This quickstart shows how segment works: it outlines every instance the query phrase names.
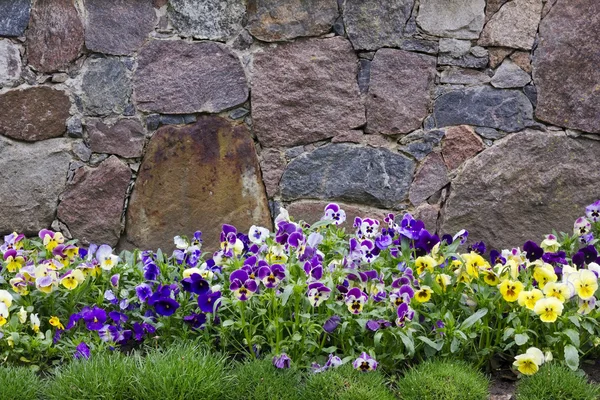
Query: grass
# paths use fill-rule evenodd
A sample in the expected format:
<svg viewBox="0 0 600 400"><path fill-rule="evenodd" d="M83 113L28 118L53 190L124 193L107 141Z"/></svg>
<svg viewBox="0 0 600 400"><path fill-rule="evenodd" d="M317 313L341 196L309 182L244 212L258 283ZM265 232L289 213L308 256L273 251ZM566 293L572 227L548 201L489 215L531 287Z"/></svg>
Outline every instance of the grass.
<svg viewBox="0 0 600 400"><path fill-rule="evenodd" d="M238 400L236 399L255 400L274 400L285 399L292 400L301 399L299 391L302 376L298 370L294 368L286 369L278 369L273 366L270 359L266 359L238 364L233 371L233 380L224 399Z"/></svg>
<svg viewBox="0 0 600 400"><path fill-rule="evenodd" d="M556 363L547 363L541 367L537 373L531 376L523 378L517 385L516 396L517 400L595 400L600 398L600 390L598 386L590 383L582 376L566 367Z"/></svg>
<svg viewBox="0 0 600 400"><path fill-rule="evenodd" d="M41 392L41 388L42 384L40 378L32 370L22 367L0 367L0 398L4 398L14 400L26 400L35 399Z"/></svg>
<svg viewBox="0 0 600 400"><path fill-rule="evenodd" d="M361 372L354 370L348 363L346 365L320 373L308 375L306 382L303 388L301 397L305 400L320 400L324 399L339 400L360 400L367 399L388 400L397 399L394 395L388 388L384 376L378 372Z"/></svg>
<svg viewBox="0 0 600 400"><path fill-rule="evenodd" d="M398 393L401 399L406 400L487 400L489 393L489 380L479 371L471 365L461 361L445 360L427 361L408 371L398 382Z"/></svg>

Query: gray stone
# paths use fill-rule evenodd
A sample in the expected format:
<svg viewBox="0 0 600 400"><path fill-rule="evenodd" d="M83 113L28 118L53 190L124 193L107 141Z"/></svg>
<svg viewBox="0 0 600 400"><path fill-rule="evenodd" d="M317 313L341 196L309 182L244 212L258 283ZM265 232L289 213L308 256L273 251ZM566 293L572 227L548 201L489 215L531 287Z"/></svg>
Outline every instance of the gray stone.
<svg viewBox="0 0 600 400"><path fill-rule="evenodd" d="M361 59L359 63L359 70L357 80L358 78L358 85L361 93L367 93L369 88L370 79L371 61L369 60Z"/></svg>
<svg viewBox="0 0 600 400"><path fill-rule="evenodd" d="M136 158L142 156L145 139L145 134L141 123L136 119L129 118L118 121L111 125L107 125L103 122L99 120L91 121L88 127L88 133L91 150L95 153L105 153L118 155L127 158Z"/></svg>
<svg viewBox="0 0 600 400"><path fill-rule="evenodd" d="M598 199L598 171L600 167L600 142L568 138L564 133L526 130L509 136L490 147L468 162L462 171L452 183L452 189L443 213L442 232L452 234L461 229L468 229L470 238L478 241L483 240L490 248L501 249L522 246L526 240L540 241L544 235L555 230L559 232L571 232L574 220L582 215L582 209Z"/></svg>
<svg viewBox="0 0 600 400"><path fill-rule="evenodd" d="M71 234L84 244L94 243L115 246L118 242L121 230L121 217L124 210L125 200L132 173L128 166L113 156L94 168L86 167L80 168L76 171L72 181L61 196L61 200L57 212L57 217L66 224Z"/></svg>
<svg viewBox="0 0 600 400"><path fill-rule="evenodd" d="M509 0L486 0L486 23L490 20L493 15Z"/></svg>
<svg viewBox="0 0 600 400"><path fill-rule="evenodd" d="M437 233L437 223L439 215L440 207L439 205L435 204L434 205L425 203L415 209L414 214L414 218L420 220L424 223L426 229L431 233Z"/></svg>
<svg viewBox="0 0 600 400"><path fill-rule="evenodd" d="M530 102L522 92L517 90L500 90L485 86L452 91L437 98L434 107L434 116L438 127L467 124L471 125L495 128L508 132L515 132L533 124L533 108Z"/></svg>
<svg viewBox="0 0 600 400"><path fill-rule="evenodd" d="M408 154L415 158L418 161L422 160L429 154L433 151L434 147L431 143L423 142L413 142L399 148L401 152Z"/></svg>
<svg viewBox="0 0 600 400"><path fill-rule="evenodd" d="M496 129L483 127L475 127L475 132L485 139L493 140L497 140L502 138L508 135L504 132L500 131Z"/></svg>
<svg viewBox="0 0 600 400"><path fill-rule="evenodd" d="M537 105L537 91L536 87L532 84L529 84L522 89L524 93L531 102L535 108Z"/></svg>
<svg viewBox="0 0 600 400"><path fill-rule="evenodd" d="M169 114L165 114L167 115L161 115L159 121L161 126L162 125L170 125L185 124L185 120L183 116L184 115Z"/></svg>
<svg viewBox="0 0 600 400"><path fill-rule="evenodd" d="M15 231L30 235L37 235L39 230L50 227L54 219L60 193L64 190L68 168L72 158L70 154L72 140L61 138L32 143L23 143L0 137L0 169L1 173L0 188L0 234L6 234Z"/></svg>
<svg viewBox="0 0 600 400"><path fill-rule="evenodd" d="M367 98L367 132L390 135L410 132L420 127L423 120L427 115L431 100L430 92L434 83L436 59L431 56L386 48L378 51L371 65L371 75L369 91Z"/></svg>
<svg viewBox="0 0 600 400"><path fill-rule="evenodd" d="M542 0L512 0L502 6L498 12L489 20L484 29L478 42L482 46L494 46L515 48L527 50L532 49L540 20L542 8Z"/></svg>
<svg viewBox="0 0 600 400"><path fill-rule="evenodd" d="M80 118L76 117L71 117L71 118L67 120L67 132L70 137L77 138L82 138L83 136L83 131L82 122Z"/></svg>
<svg viewBox="0 0 600 400"><path fill-rule="evenodd" d="M509 59L505 59L496 72L491 80L492 85L497 88L518 88L523 87L531 81L530 75Z"/></svg>
<svg viewBox="0 0 600 400"><path fill-rule="evenodd" d="M592 133L600 133L600 53L597 46L600 35L600 3L592 0L574 0L567 2L557 2L540 25L538 46L533 57L534 79L538 94L537 100L536 117L551 124ZM586 17L580 17L585 13Z"/></svg>
<svg viewBox="0 0 600 400"><path fill-rule="evenodd" d="M442 139L445 134L444 130L439 130L418 130L407 135L401 138L399 141L400 144L407 144L415 142L421 142L430 143L436 145L440 143Z"/></svg>
<svg viewBox="0 0 600 400"><path fill-rule="evenodd" d="M234 120L241 119L248 115L250 111L246 108L241 107L233 110L229 113L229 118L234 119Z"/></svg>
<svg viewBox="0 0 600 400"><path fill-rule="evenodd" d="M31 5L31 0L0 0L0 36L4 36L15 37L22 36L29 22Z"/></svg>
<svg viewBox="0 0 600 400"><path fill-rule="evenodd" d="M78 57L79 53L83 46L84 38L84 29L78 13L72 0L37 0L31 14L31 19L26 36L27 53L29 64L39 71L47 73L68 68L69 64Z"/></svg>
<svg viewBox="0 0 600 400"><path fill-rule="evenodd" d="M283 153L279 149L265 148L260 155L260 160L261 172L267 195L270 198L274 197L277 193L279 188L279 182L287 164Z"/></svg>
<svg viewBox="0 0 600 400"><path fill-rule="evenodd" d="M56 73L52 75L52 79L51 79L53 83L62 83L66 82L69 78L68 74L64 73Z"/></svg>
<svg viewBox="0 0 600 400"><path fill-rule="evenodd" d="M490 82L491 78L485 73L476 70L459 68L454 67L450 67L442 71L440 79L440 83L453 84L461 84L468 85L481 84Z"/></svg>
<svg viewBox="0 0 600 400"><path fill-rule="evenodd" d="M345 36L346 34L343 18L344 17L340 16L336 20L333 25L333 29L336 35L339 36Z"/></svg>
<svg viewBox="0 0 600 400"><path fill-rule="evenodd" d="M253 36L261 40L269 42L288 40L298 37L317 36L328 33L339 15L337 0L288 0L284 2L277 0L249 0L247 8L248 18L248 23L246 27Z"/></svg>
<svg viewBox="0 0 600 400"><path fill-rule="evenodd" d="M476 57L482 58L483 57L489 56L489 54L488 50L480 46L475 46L470 49L470 53L474 55Z"/></svg>
<svg viewBox="0 0 600 400"><path fill-rule="evenodd" d="M158 114L151 114L146 117L146 127L148 131L153 131L157 129L160 125L160 115Z"/></svg>
<svg viewBox="0 0 600 400"><path fill-rule="evenodd" d="M251 46L254 41L254 39L246 29L243 29L236 38L231 45L232 48L236 50L243 51L248 50Z"/></svg>
<svg viewBox="0 0 600 400"><path fill-rule="evenodd" d="M418 52L434 55L438 54L439 49L438 42L436 41L422 39L410 38L406 38L401 41L399 46L402 50Z"/></svg>
<svg viewBox="0 0 600 400"><path fill-rule="evenodd" d="M409 192L409 198L412 204L416 206L426 201L429 197L433 195L444 187L450 182L447 168L440 154L433 152L427 156L417 171Z"/></svg>
<svg viewBox="0 0 600 400"><path fill-rule="evenodd" d="M92 154L91 158L90 156L89 164L93 166L97 166L98 165L105 160L109 158L109 155L107 154Z"/></svg>
<svg viewBox="0 0 600 400"><path fill-rule="evenodd" d="M252 116L254 123L254 131L263 147L286 147L310 143L330 138L365 124L365 113L357 82L358 60L348 41L338 36L327 39L312 39L281 45L255 54L252 81Z"/></svg>
<svg viewBox="0 0 600 400"><path fill-rule="evenodd" d="M286 158L288 161L298 156L304 152L304 147L302 146L295 146L297 147L293 147L286 150L285 153Z"/></svg>
<svg viewBox="0 0 600 400"><path fill-rule="evenodd" d="M133 54L144 42L154 27L156 19L156 15L151 2L144 0L112 0L109 7L105 0L85 0L86 17L85 42L87 49L97 52L115 55L126 55Z"/></svg>
<svg viewBox="0 0 600 400"><path fill-rule="evenodd" d="M468 54L471 47L470 41L466 40L461 40L449 38L441 38L439 41L439 53L449 55L454 58L458 58L467 54ZM484 58L485 55L479 56Z"/></svg>
<svg viewBox="0 0 600 400"><path fill-rule="evenodd" d="M82 83L83 100L84 110L87 115L96 116L101 116L115 114L122 114L129 103L128 101L132 90L130 77L126 67L120 59L115 57L108 57L106 58L98 58L92 59L86 62L87 68L83 74Z"/></svg>
<svg viewBox="0 0 600 400"><path fill-rule="evenodd" d="M245 2L242 0L170 0L169 3L168 15L173 25L181 34L199 39L205 39L221 41L226 41L242 28L242 23L246 10Z"/></svg>
<svg viewBox="0 0 600 400"><path fill-rule="evenodd" d="M90 160L92 153L89 147L82 141L77 141L73 146L73 152L80 160L84 162L88 162Z"/></svg>
<svg viewBox="0 0 600 400"><path fill-rule="evenodd" d="M283 200L288 201L300 199L321 199L347 201L379 207L394 209L402 209L402 202L406 200L416 163L403 156L386 149L380 149L347 144L331 144L317 149L310 153L301 155L290 162L282 177L280 186Z"/></svg>
<svg viewBox="0 0 600 400"><path fill-rule="evenodd" d="M184 114L200 112L216 113L245 102L248 97L248 88L246 84L246 76L238 58L224 45L212 42L191 42L164 40L152 40L142 48L139 54L138 67L134 76L134 98L140 110L172 114Z"/></svg>
<svg viewBox="0 0 600 400"><path fill-rule="evenodd" d="M18 47L8 40L0 40L0 87L11 87L17 82L21 75L22 67L20 52Z"/></svg>
<svg viewBox="0 0 600 400"><path fill-rule="evenodd" d="M428 33L437 36L461 39L477 39L483 27L484 19L485 0L421 0L417 20L417 22L422 29Z"/></svg>
<svg viewBox="0 0 600 400"><path fill-rule="evenodd" d="M343 15L347 34L353 46L357 50L376 50L382 47L397 47L402 43L403 31L412 11L414 0L389 0L382 2L378 0L346 0L344 4L344 11Z"/></svg>
<svg viewBox="0 0 600 400"><path fill-rule="evenodd" d="M487 56L483 57L477 57L472 54L467 54L461 57L457 58L452 57L448 54L440 54L437 61L438 65L445 65L462 67L467 68L472 68L481 69L487 67L489 59Z"/></svg>

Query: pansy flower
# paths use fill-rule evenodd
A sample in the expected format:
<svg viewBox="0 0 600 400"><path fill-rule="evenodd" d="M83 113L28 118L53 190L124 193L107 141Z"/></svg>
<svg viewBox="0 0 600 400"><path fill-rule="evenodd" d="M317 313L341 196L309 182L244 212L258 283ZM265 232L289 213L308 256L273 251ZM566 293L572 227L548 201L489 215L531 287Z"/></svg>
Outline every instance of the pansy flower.
<svg viewBox="0 0 600 400"><path fill-rule="evenodd" d="M354 227L358 229L356 233L359 238L374 238L377 234L379 229L380 223L378 220L369 218L362 219L357 217L355 218Z"/></svg>
<svg viewBox="0 0 600 400"><path fill-rule="evenodd" d="M414 311L413 309L409 307L408 303L403 303L398 307L397 312L396 325L401 328L405 326L406 323L411 321L414 317Z"/></svg>
<svg viewBox="0 0 600 400"><path fill-rule="evenodd" d="M342 361L339 357L334 355L330 353L328 357L328 359L324 366L321 367L318 363L312 363L311 367L314 373L318 373L323 372L331 368L335 368L341 365L342 365Z"/></svg>
<svg viewBox="0 0 600 400"><path fill-rule="evenodd" d="M544 294L549 297L553 297L557 299L562 303L563 303L571 297L571 292L568 283L561 283L551 282L546 284L543 290ZM574 275L572 278L574 279L577 275Z"/></svg>
<svg viewBox="0 0 600 400"><path fill-rule="evenodd" d="M230 289L238 300L243 301L247 300L257 291L258 287L257 283L254 279L250 279L248 274L244 269L239 269L230 274Z"/></svg>
<svg viewBox="0 0 600 400"><path fill-rule="evenodd" d="M181 281L182 286L185 291L199 295L206 294L210 289L210 284L199 274L195 273L190 276L186 278Z"/></svg>
<svg viewBox="0 0 600 400"><path fill-rule="evenodd" d="M376 360L371 357L364 351L353 363L354 369L364 372L373 371L377 369L378 364Z"/></svg>
<svg viewBox="0 0 600 400"><path fill-rule="evenodd" d="M440 242L439 236L430 234L426 229L421 229L418 234L417 239L415 246L419 254L424 254L432 251L435 246Z"/></svg>
<svg viewBox="0 0 600 400"><path fill-rule="evenodd" d="M597 300L594 296L593 296L588 299L584 299L580 298L578 302L578 313L583 315L587 315L588 314L595 309Z"/></svg>
<svg viewBox="0 0 600 400"><path fill-rule="evenodd" d="M341 318L337 315L334 315L331 317L324 323L323 328L326 332L331 333L338 327L341 322Z"/></svg>
<svg viewBox="0 0 600 400"><path fill-rule="evenodd" d="M530 347L532 348L527 349L526 353L516 356L514 361L513 366L517 367L518 371L525 375L533 375L538 371L540 366L544 363L545 359L542 351L535 347Z"/></svg>
<svg viewBox="0 0 600 400"><path fill-rule="evenodd" d="M382 319L378 319L380 320L368 320L365 326L368 330L375 332L381 329L384 329L391 326L391 324L389 321Z"/></svg>
<svg viewBox="0 0 600 400"><path fill-rule="evenodd" d="M48 251L52 251L57 245L64 243L64 237L61 232L54 232L47 229L43 229L39 232L39 236L42 240L45 247Z"/></svg>
<svg viewBox="0 0 600 400"><path fill-rule="evenodd" d="M592 204L586 207L585 211L587 219L593 222L597 222L600 221L600 199Z"/></svg>
<svg viewBox="0 0 600 400"><path fill-rule="evenodd" d="M429 286L423 285L415 292L415 296L414 297L418 302L422 303L426 302L430 300L433 293L433 291Z"/></svg>
<svg viewBox="0 0 600 400"><path fill-rule="evenodd" d="M77 359L83 358L87 360L88 359L90 358L90 349L88 345L84 342L82 342L76 346L76 350L74 354L74 358Z"/></svg>
<svg viewBox="0 0 600 400"><path fill-rule="evenodd" d="M207 318L205 314L201 313L193 313L189 315L183 317L184 322L189 323L192 328L196 329L200 329L206 322Z"/></svg>
<svg viewBox="0 0 600 400"><path fill-rule="evenodd" d="M270 232L269 233L269 229L262 227L252 225L249 230L248 235L249 239L252 243L259 244L263 244L269 236Z"/></svg>
<svg viewBox="0 0 600 400"><path fill-rule="evenodd" d="M484 242L482 241L478 242L476 242L468 247L467 250L470 252L474 252L480 255L484 255L486 252L486 246Z"/></svg>
<svg viewBox="0 0 600 400"><path fill-rule="evenodd" d="M74 269L67 272L64 276L60 278L60 282L63 286L69 290L73 290L80 284L85 281L85 277L83 273L80 269Z"/></svg>
<svg viewBox="0 0 600 400"><path fill-rule="evenodd" d="M283 353L282 354L273 358L273 364L276 368L281 369L286 369L291 367L291 360L287 354Z"/></svg>
<svg viewBox="0 0 600 400"><path fill-rule="evenodd" d="M402 219L398 228L398 233L403 236L411 240L418 240L420 236L421 232L424 228L424 224L422 221L414 219L410 213L405 213Z"/></svg>
<svg viewBox="0 0 600 400"><path fill-rule="evenodd" d="M266 288L274 288L278 286L281 281L285 278L285 270L283 266L279 264L275 264L271 266L263 266L259 268L258 273L258 278L262 281Z"/></svg>
<svg viewBox="0 0 600 400"><path fill-rule="evenodd" d="M6 263L6 267L9 272L13 273L19 271L26 262L26 258L21 250L10 249L4 252L3 257Z"/></svg>
<svg viewBox="0 0 600 400"><path fill-rule="evenodd" d="M590 232L591 228L591 223L584 217L580 217L575 221L574 226L574 234L577 235L581 236L586 234Z"/></svg>
<svg viewBox="0 0 600 400"><path fill-rule="evenodd" d="M212 313L216 311L214 308L218 301L221 297L221 291L212 291L212 290L207 293L198 296L197 302L200 309L202 311L205 313Z"/></svg>
<svg viewBox="0 0 600 400"><path fill-rule="evenodd" d="M544 250L533 241L528 241L524 243L523 249L526 253L526 255L527 259L531 262L535 261L539 259L543 256Z"/></svg>
<svg viewBox="0 0 600 400"><path fill-rule="evenodd" d="M323 267L316 257L312 259L305 262L303 268L305 272L309 278L309 280L318 280L322 278L323 274Z"/></svg>
<svg viewBox="0 0 600 400"><path fill-rule="evenodd" d="M84 308L81 313L82 318L84 321L88 330L98 331L103 327L107 319L107 315L105 310L96 306L92 307L94 308L86 307Z"/></svg>
<svg viewBox="0 0 600 400"><path fill-rule="evenodd" d="M361 240L360 247L360 251L363 262L367 263L371 263L375 261L378 257L380 252L380 248L376 247L373 241L369 239Z"/></svg>
<svg viewBox="0 0 600 400"><path fill-rule="evenodd" d="M0 246L0 252L5 252L12 249L18 250L22 248L23 244L22 240L25 238L25 234L18 234L15 232L4 236L4 242Z"/></svg>
<svg viewBox="0 0 600 400"><path fill-rule="evenodd" d="M340 225L344 223L346 219L346 214L344 210L340 208L338 204L334 203L329 203L324 210L324 215L321 219L323 220L332 221L332 223L336 225Z"/></svg>
<svg viewBox="0 0 600 400"><path fill-rule="evenodd" d="M100 264L100 267L104 270L110 271L120 260L118 256L112 254L113 250L110 246L106 245L101 245L96 252L96 258Z"/></svg>
<svg viewBox="0 0 600 400"><path fill-rule="evenodd" d="M356 287L349 290L345 297L345 302L349 311L354 314L359 314L362 312L364 305L368 299L368 297L360 288L356 288Z"/></svg>
<svg viewBox="0 0 600 400"><path fill-rule="evenodd" d="M534 308L534 312L539 315L541 320L548 323L555 322L562 313L564 307L561 301L555 297L546 297L546 298L538 300Z"/></svg>
<svg viewBox="0 0 600 400"><path fill-rule="evenodd" d="M152 301L152 305L158 315L163 316L169 316L173 315L180 306L178 302L171 297L163 296L159 296L156 300Z"/></svg>
<svg viewBox="0 0 600 400"><path fill-rule="evenodd" d="M469 235L469 232L467 231L468 230L462 229L454 235L452 239L455 241L459 240L461 245L464 245L466 242Z"/></svg>
<svg viewBox="0 0 600 400"><path fill-rule="evenodd" d="M149 284L145 283L143 283L135 287L136 294L138 298L142 303L152 296L153 292L152 293L152 288Z"/></svg>
<svg viewBox="0 0 600 400"><path fill-rule="evenodd" d="M389 297L391 302L393 306L397 307L404 303L409 304L411 300L414 296L414 289L410 285L406 284L396 289L392 290Z"/></svg>
<svg viewBox="0 0 600 400"><path fill-rule="evenodd" d="M518 303L520 306L524 306L530 310L534 310L536 302L544 297L542 291L534 288L534 289L527 291L521 291L518 296Z"/></svg>
<svg viewBox="0 0 600 400"><path fill-rule="evenodd" d="M314 307L318 307L320 305L329 298L331 293L331 289L323 284L319 282L315 282L308 285L308 289L307 294L310 304Z"/></svg>
<svg viewBox="0 0 600 400"><path fill-rule="evenodd" d="M595 273L589 270L579 270L578 276L573 280L573 284L576 292L579 297L584 300L590 299L595 293L598 288L598 279Z"/></svg>
<svg viewBox="0 0 600 400"><path fill-rule="evenodd" d="M506 278L499 286L499 290L505 301L509 302L513 302L517 301L520 293L523 289L523 284L517 280L513 281Z"/></svg>
<svg viewBox="0 0 600 400"><path fill-rule="evenodd" d="M423 274L426 270L431 273L433 273L434 269L434 268L437 264L436 260L432 257L428 255L426 256L422 256L418 257L415 261L415 268L418 275L419 275Z"/></svg>

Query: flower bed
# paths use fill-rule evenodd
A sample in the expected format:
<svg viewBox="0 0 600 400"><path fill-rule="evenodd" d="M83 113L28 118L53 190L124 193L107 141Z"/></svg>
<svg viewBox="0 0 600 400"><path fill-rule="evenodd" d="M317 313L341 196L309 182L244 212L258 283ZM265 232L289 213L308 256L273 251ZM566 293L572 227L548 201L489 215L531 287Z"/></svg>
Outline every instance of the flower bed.
<svg viewBox="0 0 600 400"><path fill-rule="evenodd" d="M33 239L14 233L5 237L0 297L0 350L6 362L42 367L62 363L65 359L93 357L94 352L150 346L168 346L171 342L192 339L206 347L237 359L270 356L276 368L286 368L292 365L321 372L344 363L360 371L380 369L391 372L434 355L468 360L480 365L507 361L523 374L533 375L544 361L554 358L577 370L580 358L593 354L600 341L596 296L600 269L595 237L600 233L600 200L586 208L586 216L576 220L573 234L549 235L539 244L528 240L521 249L488 251L481 241L465 248L468 231L437 237L409 214L399 217L390 214L383 220L355 218L353 233L338 228L347 216L335 203L325 207L323 219L311 225L293 222L285 210L275 219L276 232L253 226L246 235L230 225L223 225L220 250L212 254L201 253L201 233L175 237L176 249L170 256L159 250L116 253L107 245L79 247L75 241L66 242L61 233L43 230Z"/></svg>

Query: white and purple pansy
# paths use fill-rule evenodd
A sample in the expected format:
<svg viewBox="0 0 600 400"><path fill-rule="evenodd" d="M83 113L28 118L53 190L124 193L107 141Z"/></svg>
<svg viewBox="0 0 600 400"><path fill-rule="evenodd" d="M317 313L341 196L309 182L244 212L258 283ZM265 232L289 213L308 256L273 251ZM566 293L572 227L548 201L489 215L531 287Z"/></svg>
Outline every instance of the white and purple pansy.
<svg viewBox="0 0 600 400"><path fill-rule="evenodd" d="M408 303L403 303L398 307L397 312L397 314L396 325L401 328L405 326L406 323L411 321L414 317L414 310L413 310L409 307Z"/></svg>
<svg viewBox="0 0 600 400"><path fill-rule="evenodd" d="M368 218L362 219L357 217L355 218L354 227L358 229L356 233L359 238L373 238L377 235L380 224L379 220Z"/></svg>
<svg viewBox="0 0 600 400"><path fill-rule="evenodd" d="M4 242L0 247L0 252L5 252L8 250L15 249L17 250L22 247L22 245L21 240L25 238L24 234L18 234L15 232L11 233L11 234L4 236Z"/></svg>
<svg viewBox="0 0 600 400"><path fill-rule="evenodd" d="M600 199L592 204L586 207L585 212L588 219L589 220L593 222L597 222L600 221Z"/></svg>
<svg viewBox="0 0 600 400"><path fill-rule="evenodd" d="M246 301L257 291L258 287L257 282L253 279L251 279L246 271L242 269L238 269L230 275L230 289L238 300L242 301Z"/></svg>
<svg viewBox="0 0 600 400"><path fill-rule="evenodd" d="M344 210L340 208L338 204L334 203L329 203L324 210L324 215L321 220L333 221L331 222L336 225L342 225L346 220L346 214Z"/></svg>
<svg viewBox="0 0 600 400"><path fill-rule="evenodd" d="M307 295L310 303L313 307L317 307L329 298L331 293L331 289L323 284L319 282L315 282L310 284L309 283Z"/></svg>
<svg viewBox="0 0 600 400"><path fill-rule="evenodd" d="M322 278L323 274L323 267L319 261L316 257L315 257L310 260L305 262L303 267L305 272L310 280L318 280Z"/></svg>
<svg viewBox="0 0 600 400"><path fill-rule="evenodd" d="M345 297L345 303L349 311L354 314L359 314L362 312L364 305L368 299L368 296L359 288L354 288L350 289L347 293Z"/></svg>
<svg viewBox="0 0 600 400"><path fill-rule="evenodd" d="M99 263L100 263L100 267L104 270L110 271L119 261L120 259L119 257L113 254L113 250L110 246L106 245L99 246L95 256Z"/></svg>
<svg viewBox="0 0 600 400"><path fill-rule="evenodd" d="M371 263L375 261L379 256L380 250L371 239L366 239L360 242L360 249L361 257L362 261L366 263Z"/></svg>
<svg viewBox="0 0 600 400"><path fill-rule="evenodd" d="M324 366L321 367L318 363L312 363L311 367L314 373L318 373L323 372L331 368L335 368L341 365L342 365L342 361L339 357L332 354L329 354L328 360L327 361Z"/></svg>
<svg viewBox="0 0 600 400"><path fill-rule="evenodd" d="M354 369L364 372L372 371L376 370L378 365L377 361L370 356L370 355L364 352L353 362Z"/></svg>
<svg viewBox="0 0 600 400"><path fill-rule="evenodd" d="M584 217L580 217L575 221L574 226L574 234L581 236L589 233L591 229L591 223Z"/></svg>
<svg viewBox="0 0 600 400"><path fill-rule="evenodd" d="M275 264L271 266L266 265L259 268L258 271L258 278L262 281L266 288L274 288L278 286L281 281L285 278L285 268L279 264Z"/></svg>
<svg viewBox="0 0 600 400"><path fill-rule="evenodd" d="M263 244L269 236L270 232L269 229L263 227L252 225L249 231L248 236L250 241L255 244Z"/></svg>
<svg viewBox="0 0 600 400"><path fill-rule="evenodd" d="M390 301L393 306L398 307L402 304L409 304L411 300L414 296L414 290L411 286L407 285L403 285L399 288L395 289L390 292Z"/></svg>

